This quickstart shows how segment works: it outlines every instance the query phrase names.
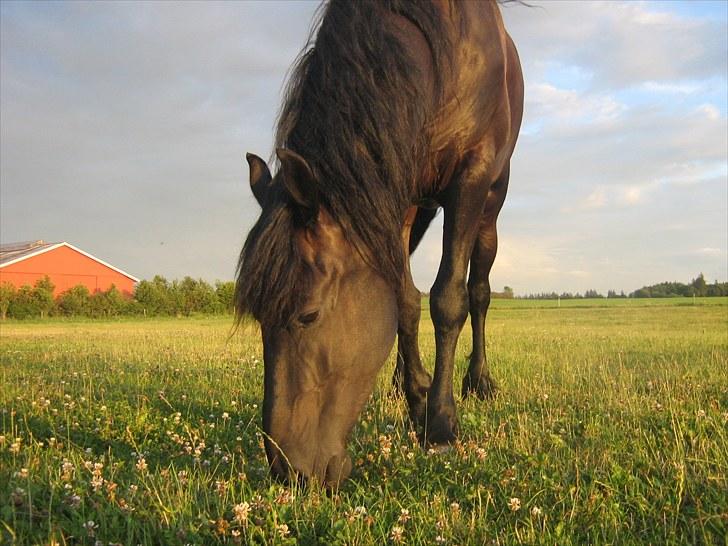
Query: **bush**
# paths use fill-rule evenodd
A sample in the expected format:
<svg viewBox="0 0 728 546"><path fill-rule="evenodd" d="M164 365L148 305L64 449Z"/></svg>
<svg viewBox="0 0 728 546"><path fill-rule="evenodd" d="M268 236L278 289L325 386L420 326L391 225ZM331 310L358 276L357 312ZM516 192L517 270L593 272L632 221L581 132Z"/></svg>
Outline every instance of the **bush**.
<svg viewBox="0 0 728 546"><path fill-rule="evenodd" d="M59 296L58 303L59 309L64 316L88 316L91 308L89 291L85 285L77 285L64 292Z"/></svg>

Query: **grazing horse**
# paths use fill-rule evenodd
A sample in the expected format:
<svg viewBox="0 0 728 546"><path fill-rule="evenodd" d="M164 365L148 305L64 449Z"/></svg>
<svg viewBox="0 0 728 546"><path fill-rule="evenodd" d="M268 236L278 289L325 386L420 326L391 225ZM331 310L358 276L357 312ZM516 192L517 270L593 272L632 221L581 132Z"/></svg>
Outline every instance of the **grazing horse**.
<svg viewBox="0 0 728 546"><path fill-rule="evenodd" d="M461 392L487 398L495 391L485 359L484 322L490 299L489 273L497 250L496 220L507 192L510 161L522 119L523 83L518 56L495 1L481 2L382 0L331 0L319 14L316 37L303 51L291 75L277 127L276 150L278 168L274 177L263 159L248 153L251 189L263 210L240 252L235 298L238 316L251 315L261 323L264 353L263 423L266 452L273 474L283 477L304 476L335 487L352 469L345 442L398 335L398 355L394 382L404 391L413 423L420 428L424 444L447 444L457 439L457 423L453 384L454 355L459 334L470 312L473 332L473 349ZM421 363L417 344L421 297L412 279L408 260L440 206L444 211L443 255L429 299L436 340L436 359L432 379Z"/></svg>

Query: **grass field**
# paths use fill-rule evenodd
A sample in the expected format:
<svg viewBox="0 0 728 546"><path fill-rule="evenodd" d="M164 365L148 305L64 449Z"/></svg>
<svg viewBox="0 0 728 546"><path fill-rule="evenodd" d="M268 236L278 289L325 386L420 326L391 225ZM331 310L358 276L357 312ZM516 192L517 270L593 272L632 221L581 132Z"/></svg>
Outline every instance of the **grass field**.
<svg viewBox="0 0 728 546"><path fill-rule="evenodd" d="M502 391L493 402L459 401L461 443L446 453L430 453L419 448L409 433L404 402L389 395L392 359L382 369L378 385L349 442L355 466L352 478L334 495L314 489L287 488L270 480L261 443L262 357L257 329L251 325L231 337L231 317L103 321L6 322L0 328L0 544L386 544L728 544L728 298L704 300L588 300L555 302L495 300L487 322L490 365ZM433 328L425 312L421 332L422 353L430 368L434 357ZM464 371L471 343L467 327L457 350L457 385Z"/></svg>

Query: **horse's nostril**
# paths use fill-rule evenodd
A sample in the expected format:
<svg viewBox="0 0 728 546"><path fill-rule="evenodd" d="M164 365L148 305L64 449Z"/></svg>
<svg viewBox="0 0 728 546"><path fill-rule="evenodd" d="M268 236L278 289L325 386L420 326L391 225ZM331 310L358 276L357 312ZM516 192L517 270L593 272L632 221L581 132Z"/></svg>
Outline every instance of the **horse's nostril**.
<svg viewBox="0 0 728 546"><path fill-rule="evenodd" d="M272 475L279 479L286 480L290 478L290 468L288 463L278 448L274 446L268 441L266 441L266 453Z"/></svg>
<svg viewBox="0 0 728 546"><path fill-rule="evenodd" d="M289 479L289 471L288 466L283 459L279 457L275 457L270 464L270 468L271 472L276 478L283 479Z"/></svg>
<svg viewBox="0 0 728 546"><path fill-rule="evenodd" d="M348 477L352 469L352 465L351 460L348 454L346 452L332 457L327 464L325 476L325 483L327 487L335 488Z"/></svg>

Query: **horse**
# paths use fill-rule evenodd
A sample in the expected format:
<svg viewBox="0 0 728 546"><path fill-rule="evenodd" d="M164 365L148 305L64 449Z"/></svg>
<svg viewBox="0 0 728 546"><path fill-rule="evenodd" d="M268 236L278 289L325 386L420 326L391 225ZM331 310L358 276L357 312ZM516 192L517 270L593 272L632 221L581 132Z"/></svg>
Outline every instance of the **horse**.
<svg viewBox="0 0 728 546"><path fill-rule="evenodd" d="M459 335L470 313L474 345L462 386L462 396L492 397L496 388L485 361L485 319L490 300L489 273L497 252L496 222L508 189L510 160L515 146L523 113L523 79L516 47L505 29L497 1L330 0L319 13L308 42L291 72L277 123L275 139L275 176L261 157L247 153L251 190L262 209L240 252L236 278L235 303L238 320L251 315L260 323L264 361L264 397L262 411L265 450L272 474L283 479L312 479L334 488L349 476L352 466L346 447L351 431L397 338L397 360L393 382L405 395L411 420L425 445L445 446L457 440L458 427L453 386L454 353ZM430 295L430 311L435 330L436 352L433 377L424 369L417 346L421 296L412 279L409 259L439 208L444 211L442 258Z"/></svg>

